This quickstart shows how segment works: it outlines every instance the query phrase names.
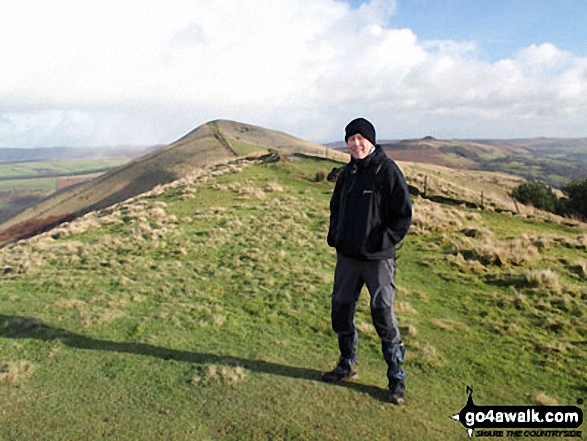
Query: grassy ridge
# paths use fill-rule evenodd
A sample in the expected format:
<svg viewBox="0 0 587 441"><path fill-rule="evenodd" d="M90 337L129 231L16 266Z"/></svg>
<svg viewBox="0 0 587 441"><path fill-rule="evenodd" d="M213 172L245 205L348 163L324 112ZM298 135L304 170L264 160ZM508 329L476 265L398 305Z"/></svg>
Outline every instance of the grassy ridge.
<svg viewBox="0 0 587 441"><path fill-rule="evenodd" d="M550 402L572 404L585 395L585 333L586 235L576 228L489 212L472 211L416 199L414 225L399 254L397 309L407 346L408 406L396 409L385 403L385 367L369 316L367 292L363 292L356 320L360 333L360 381L338 386L318 382L320 371L332 368L337 356L335 338L328 324L334 253L325 243L332 183L312 181L318 170L336 165L322 161L266 164L240 162L209 168L131 200L88 215L44 235L0 250L1 301L0 333L0 439L424 439L466 439L463 427L448 418L465 406L465 385L473 384L477 403L514 405Z"/></svg>
<svg viewBox="0 0 587 441"><path fill-rule="evenodd" d="M348 160L348 155L303 140L284 133L227 120L217 120L204 124L172 143L104 174L91 182L85 182L66 191L58 192L13 216L8 213L0 214L0 244L5 244L13 240L28 237L55 225L60 221L85 214L111 205L146 192L157 186L172 182L199 168L225 161L229 161L240 155L256 154L270 149L289 154L300 153L331 158L338 160ZM57 182L58 188L64 182Z"/></svg>

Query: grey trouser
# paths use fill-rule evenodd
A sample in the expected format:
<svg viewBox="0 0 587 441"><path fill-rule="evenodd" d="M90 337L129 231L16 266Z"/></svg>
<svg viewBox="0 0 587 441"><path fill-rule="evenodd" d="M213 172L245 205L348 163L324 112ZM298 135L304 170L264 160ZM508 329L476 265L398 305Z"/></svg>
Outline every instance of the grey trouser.
<svg viewBox="0 0 587 441"><path fill-rule="evenodd" d="M396 268L395 259L369 261L352 259L337 252L337 262L335 272L332 300L332 326L337 335L342 359L350 361L356 361L357 357L358 335L356 330L354 317L356 305L362 288L365 284L370 294L370 302L371 314L374 326L382 342L383 353L388 363L399 364L403 359L403 353L388 361L386 356L390 351L397 352L401 344L401 338L394 309L395 285L394 281ZM403 372L392 375L396 378L403 379Z"/></svg>

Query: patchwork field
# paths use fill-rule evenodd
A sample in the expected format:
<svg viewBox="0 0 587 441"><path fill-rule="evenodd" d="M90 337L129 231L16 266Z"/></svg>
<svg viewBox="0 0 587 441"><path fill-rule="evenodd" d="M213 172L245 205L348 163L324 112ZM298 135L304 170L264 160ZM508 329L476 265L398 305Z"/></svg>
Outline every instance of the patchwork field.
<svg viewBox="0 0 587 441"><path fill-rule="evenodd" d="M114 156L110 158L76 158L49 160L34 160L19 162L0 163L0 223L8 219L17 212L29 206L42 200L56 191L93 179L114 168L122 165L130 161L130 157L118 157Z"/></svg>
<svg viewBox="0 0 587 441"><path fill-rule="evenodd" d="M496 140L443 140L430 137L420 139L397 141L382 141L382 145L390 156L400 161L434 164L461 170L464 169L508 173L528 179L540 180L555 188L562 188L572 179L587 179L587 138L571 139L553 139L549 138Z"/></svg>

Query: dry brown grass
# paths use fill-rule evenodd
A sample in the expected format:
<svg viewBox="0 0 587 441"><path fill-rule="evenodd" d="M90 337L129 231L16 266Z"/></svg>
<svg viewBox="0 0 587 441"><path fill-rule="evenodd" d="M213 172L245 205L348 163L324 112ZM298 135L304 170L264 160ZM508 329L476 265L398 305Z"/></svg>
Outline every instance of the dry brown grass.
<svg viewBox="0 0 587 441"><path fill-rule="evenodd" d="M22 240L0 249L0 275L13 278L21 275L39 273L48 263L64 262L73 267L81 265L88 267L100 265L113 265L116 261L111 259L103 260L102 256L108 251L115 255L119 249L132 250L147 244L151 246L163 245L161 239L172 234L181 221L174 215L166 215L167 204L162 201L151 201L152 197L171 189L177 189L188 194L196 194L198 186L205 185L214 176L238 172L248 165L253 165L254 161L237 160L232 163L223 163L197 170L174 182L158 186L150 191L114 205L109 208L89 213L71 222L65 223L50 231L26 240ZM125 237L118 237L111 241L108 236L103 236L100 243L92 244L76 241L61 240L73 235L94 231L109 225L125 223L131 225L130 234ZM264 189L255 188L252 193L254 197L264 198L265 194ZM279 185L270 182L266 187L265 191L279 191ZM218 210L226 210L223 206Z"/></svg>
<svg viewBox="0 0 587 441"><path fill-rule="evenodd" d="M414 209L412 221L411 233L421 235L430 235L434 233L448 233L457 231L466 228L472 228L476 227L476 223L480 218L479 213L463 211L457 208L444 205L432 202L425 199L417 199L414 204Z"/></svg>
<svg viewBox="0 0 587 441"><path fill-rule="evenodd" d="M410 342L409 355L411 359L411 362L423 368L439 368L445 366L447 362L443 355L439 352L435 346L427 342L423 342L417 339L415 339Z"/></svg>
<svg viewBox="0 0 587 441"><path fill-rule="evenodd" d="M29 378L32 374L34 370L34 366L31 362L24 360L20 360L20 361L0 363L0 383L6 383L13 385L22 382Z"/></svg>
<svg viewBox="0 0 587 441"><path fill-rule="evenodd" d="M537 288L544 288L554 293L561 293L563 289L563 285L558 274L549 268L545 269L537 270L529 270L524 273L527 282L530 287Z"/></svg>
<svg viewBox="0 0 587 441"><path fill-rule="evenodd" d="M395 304L395 311L399 314L417 314L417 312L414 308L409 302L405 301L396 301Z"/></svg>
<svg viewBox="0 0 587 441"><path fill-rule="evenodd" d="M587 251L587 234L583 234L577 236L573 238L565 237L555 238L554 240L558 243L568 248L580 250Z"/></svg>
<svg viewBox="0 0 587 441"><path fill-rule="evenodd" d="M572 273L577 275L578 276L580 280L587 280L587 260L581 259L572 264L567 265L567 269Z"/></svg>
<svg viewBox="0 0 587 441"><path fill-rule="evenodd" d="M540 249L544 248L545 239L524 235L515 238L499 240L488 238L479 240L466 236L456 237L450 236L445 236L446 241L448 242L454 255L462 255L465 260L470 261L475 260L484 265L492 265L501 267L508 266L527 266L540 259Z"/></svg>
<svg viewBox="0 0 587 441"><path fill-rule="evenodd" d="M407 324L407 325L399 327L400 331L401 334L403 338L410 337L417 337L418 333L418 331L415 325L411 324ZM404 322L403 318L401 322Z"/></svg>
<svg viewBox="0 0 587 441"><path fill-rule="evenodd" d="M460 322L452 320L446 319L436 319L432 321L432 325L437 328L440 329L452 332L467 332L471 329L466 325Z"/></svg>
<svg viewBox="0 0 587 441"><path fill-rule="evenodd" d="M263 188L264 191L267 192L283 192L284 190L282 186L279 183L275 182L268 182Z"/></svg>
<svg viewBox="0 0 587 441"><path fill-rule="evenodd" d="M55 308L65 310L75 310L82 311L86 309L88 305L84 301L77 299L59 299L54 305Z"/></svg>
<svg viewBox="0 0 587 441"><path fill-rule="evenodd" d="M544 393L539 393L533 397L533 402L538 405L547 406L554 406L558 405L558 401L554 398L549 396Z"/></svg>
<svg viewBox="0 0 587 441"><path fill-rule="evenodd" d="M459 252L455 255L447 255L446 259L460 270L461 272L471 274L482 274L486 273L486 267L482 263L475 259L469 260L465 259L461 253Z"/></svg>
<svg viewBox="0 0 587 441"><path fill-rule="evenodd" d="M198 368L196 373L191 376L190 381L193 385L200 386L207 386L215 384L220 384L229 386L245 380L247 376L246 370L240 366L220 366L211 364Z"/></svg>
<svg viewBox="0 0 587 441"><path fill-rule="evenodd" d="M515 211L515 206L508 193L523 182L523 179L500 173L465 170L457 170L430 164L401 162L400 165L408 182L423 191L424 189L425 179L427 179L428 195L439 195L481 204L481 192L483 192L483 202L487 210L497 208Z"/></svg>
<svg viewBox="0 0 587 441"><path fill-rule="evenodd" d="M365 336L369 336L374 338L377 337L376 331L372 323L364 321L357 317L355 326L360 333Z"/></svg>

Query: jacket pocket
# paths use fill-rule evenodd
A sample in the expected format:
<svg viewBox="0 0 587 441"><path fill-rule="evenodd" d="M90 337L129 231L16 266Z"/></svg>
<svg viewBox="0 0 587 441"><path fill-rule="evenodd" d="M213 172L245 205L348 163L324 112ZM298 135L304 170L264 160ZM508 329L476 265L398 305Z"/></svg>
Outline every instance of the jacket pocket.
<svg viewBox="0 0 587 441"><path fill-rule="evenodd" d="M387 229L383 229L381 233L382 239L382 249L388 249L394 247L395 244L393 242L390 235L388 234Z"/></svg>
<svg viewBox="0 0 587 441"><path fill-rule="evenodd" d="M337 235L336 231L332 229L329 229L327 236L327 244L331 247L336 247L337 245L336 235Z"/></svg>

